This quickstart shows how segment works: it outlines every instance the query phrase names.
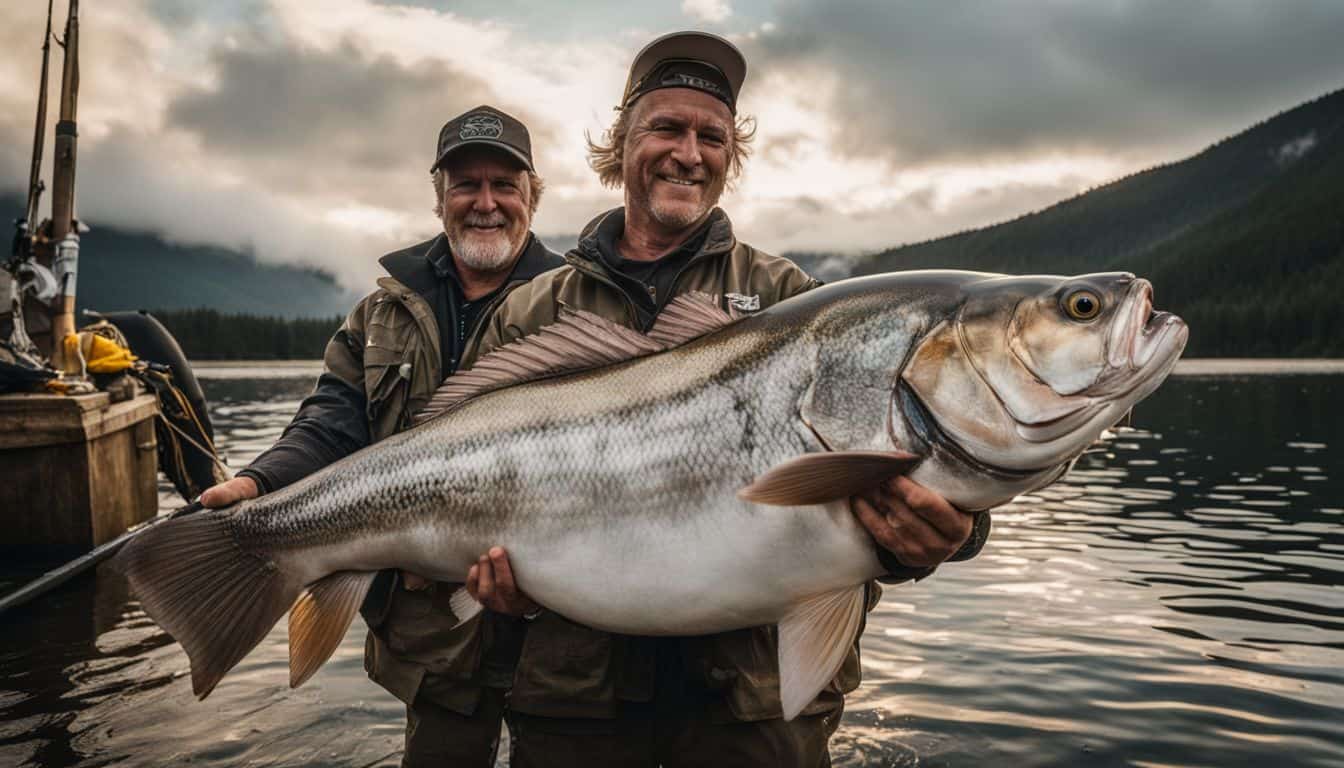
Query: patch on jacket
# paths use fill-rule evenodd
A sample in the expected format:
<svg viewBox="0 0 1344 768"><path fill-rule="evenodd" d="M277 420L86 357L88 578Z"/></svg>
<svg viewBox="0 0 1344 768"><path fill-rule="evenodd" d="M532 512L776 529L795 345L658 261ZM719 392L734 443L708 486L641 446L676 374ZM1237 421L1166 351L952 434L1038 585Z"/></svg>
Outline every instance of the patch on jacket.
<svg viewBox="0 0 1344 768"><path fill-rule="evenodd" d="M745 312L752 312L760 310L760 299L759 295L746 295L735 293L726 293L724 296L730 308Z"/></svg>

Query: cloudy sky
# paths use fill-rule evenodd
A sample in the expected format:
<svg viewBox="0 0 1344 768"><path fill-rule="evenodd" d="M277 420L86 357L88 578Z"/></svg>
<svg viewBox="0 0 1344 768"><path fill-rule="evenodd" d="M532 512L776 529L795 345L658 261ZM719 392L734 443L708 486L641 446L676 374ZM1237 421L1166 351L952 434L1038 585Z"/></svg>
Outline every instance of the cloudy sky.
<svg viewBox="0 0 1344 768"><path fill-rule="evenodd" d="M331 0L100 0L82 5L79 210L83 219L156 231L175 241L253 248L260 259L326 267L357 290L377 276L377 255L437 231L427 171L438 129L449 116L491 102L528 123L548 192L533 228L540 233L572 233L620 196L600 187L584 161L584 135L607 128L634 52L658 34L688 27L714 31L740 44L750 67L739 107L760 121L755 151L742 182L723 202L743 239L770 250L820 249L855 252L911 242L1020 215L1152 164L1176 160L1300 102L1344 86L1344 2L1337 0L947 0L850 2L739 0L580 0L576 2ZM45 1L7 0L0 12L0 190L19 192L26 185ZM53 59L51 124L60 77L59 53ZM59 27L67 0L56 0Z"/></svg>

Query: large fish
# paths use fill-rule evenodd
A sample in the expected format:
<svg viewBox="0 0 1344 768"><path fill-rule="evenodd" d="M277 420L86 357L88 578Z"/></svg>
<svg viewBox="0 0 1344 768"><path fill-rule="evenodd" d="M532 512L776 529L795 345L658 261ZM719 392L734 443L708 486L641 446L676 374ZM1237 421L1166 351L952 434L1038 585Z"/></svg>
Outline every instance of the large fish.
<svg viewBox="0 0 1344 768"><path fill-rule="evenodd" d="M281 491L222 510L197 513L151 528L128 545L119 560L147 612L182 644L191 660L193 689L202 698L290 610L291 685L307 680L339 644L376 571L396 567L446 581L460 581L476 558L494 544L507 547L519 586L548 609L598 629L637 635L693 635L778 623L783 715L791 719L832 679L855 637L864 608L862 584L883 573L872 540L849 512L846 499L902 472L965 509L985 509L1056 480L1086 447L1161 383L1182 351L1188 331L1179 317L1151 311L1151 285L1126 273L1026 278L945 271L885 274L825 286L743 319L731 318L703 296L678 298L647 337L581 312L481 360L473 370L450 379L431 403L428 422L364 449ZM454 614L465 621L481 608L461 589L453 597Z"/></svg>

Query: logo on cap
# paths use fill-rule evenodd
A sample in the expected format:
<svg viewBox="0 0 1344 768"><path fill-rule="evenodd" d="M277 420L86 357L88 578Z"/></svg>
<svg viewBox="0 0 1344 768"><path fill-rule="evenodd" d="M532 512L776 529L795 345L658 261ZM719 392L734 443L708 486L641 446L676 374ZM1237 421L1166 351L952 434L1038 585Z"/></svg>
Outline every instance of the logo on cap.
<svg viewBox="0 0 1344 768"><path fill-rule="evenodd" d="M684 73L672 73L662 79L662 86L681 86L704 91L717 95L722 95L723 91L717 84L707 79Z"/></svg>
<svg viewBox="0 0 1344 768"><path fill-rule="evenodd" d="M497 139L503 134L503 122L496 116L484 113L477 113L467 117L459 131L459 138L464 140L484 138L489 139Z"/></svg>

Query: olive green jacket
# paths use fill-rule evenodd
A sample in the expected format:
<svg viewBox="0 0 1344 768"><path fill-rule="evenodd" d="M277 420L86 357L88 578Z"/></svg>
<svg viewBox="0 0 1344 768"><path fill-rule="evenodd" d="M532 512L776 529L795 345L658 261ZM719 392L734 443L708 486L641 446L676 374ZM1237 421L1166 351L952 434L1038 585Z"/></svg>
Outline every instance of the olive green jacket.
<svg viewBox="0 0 1344 768"><path fill-rule="evenodd" d="M657 640L612 634L588 628L547 611L528 626L510 698L510 707L525 714L567 718L608 718L616 715L621 702L645 702L653 699ZM643 330L634 302L614 280L597 253L596 229L605 216L619 215L619 208L590 223L575 250L565 255L566 266L543 274L513 291L491 318L465 363L555 321L562 307L585 310L622 325ZM750 721L781 717L775 626L677 639L691 688L708 698L715 719ZM685 264L670 294L701 290L748 312L761 309L820 285L791 261L767 254L735 239L728 218L717 210L701 250ZM835 709L844 694L860 684L857 644L845 661L836 680L803 713L812 714ZM874 583L870 591L870 608L880 590Z"/></svg>
<svg viewBox="0 0 1344 768"><path fill-rule="evenodd" d="M391 274L376 281L379 288L357 303L324 351L325 369L355 391L363 390L369 443L378 442L408 427L412 415L424 406L441 383L445 366L441 353L439 320L424 292L437 279L425 255L447 247L442 234L430 241L387 255L380 261ZM397 573L387 570L378 577L361 611L371 629L366 640L365 667L370 677L408 705L426 688L437 704L469 715L480 699L481 682L476 674L483 640L489 641L498 621L513 620L495 616L454 629L457 620L447 605L452 587L436 584L423 591L401 590ZM481 312L486 318L512 289L560 263L559 257L532 237L504 287ZM474 335L479 336L486 324L480 323Z"/></svg>

